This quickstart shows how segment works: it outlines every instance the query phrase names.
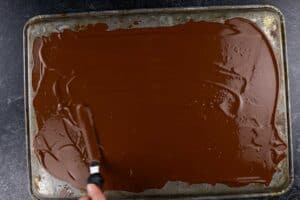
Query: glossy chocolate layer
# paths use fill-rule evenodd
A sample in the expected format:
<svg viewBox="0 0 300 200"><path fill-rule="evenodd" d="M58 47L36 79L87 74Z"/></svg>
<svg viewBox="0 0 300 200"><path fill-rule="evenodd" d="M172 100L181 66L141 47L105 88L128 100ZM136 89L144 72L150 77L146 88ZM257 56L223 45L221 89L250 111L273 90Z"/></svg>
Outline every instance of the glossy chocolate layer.
<svg viewBox="0 0 300 200"><path fill-rule="evenodd" d="M90 25L80 31L65 30L61 33L54 33L49 36L35 39L33 46L34 66L32 72L32 87L36 93L33 102L39 130L34 141L34 148L40 162L53 176L71 183L74 187L84 188L88 174L88 162L81 124L90 122L81 122L76 109L81 105L88 106L92 113L102 153L102 172L106 181L105 189L113 190L142 191L148 188L162 188L167 181L182 181L190 183L222 183L233 187L254 183L269 184L278 164L285 156L286 145L280 138L274 123L279 86L278 77L278 67L271 47L263 33L249 20L234 18L221 23L201 22L191 22L171 27L124 29L107 31L107 26L103 24Z"/></svg>

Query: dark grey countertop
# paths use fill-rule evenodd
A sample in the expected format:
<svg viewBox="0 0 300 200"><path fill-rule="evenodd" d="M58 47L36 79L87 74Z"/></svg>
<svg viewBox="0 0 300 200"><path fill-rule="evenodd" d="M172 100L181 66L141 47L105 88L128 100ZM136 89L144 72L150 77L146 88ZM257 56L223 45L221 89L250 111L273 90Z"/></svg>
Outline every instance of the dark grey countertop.
<svg viewBox="0 0 300 200"><path fill-rule="evenodd" d="M23 95L23 61L22 30L25 23L28 19L36 15L71 12L92 11L119 9L144 8L165 7L194 6L224 5L247 4L271 4L277 6L284 14L286 21L289 70L291 101L291 109L294 146L294 156L295 178L294 184L291 190L283 196L263 199L300 200L300 95L300 77L300 38L300 10L300 1L294 0L279 0L269 1L247 0L233 1L235 0L185 0L89 0L30 0L2 0L0 3L0 20L1 24L0 29L0 199L23 200L30 199L28 187L28 175L26 161L25 139Z"/></svg>

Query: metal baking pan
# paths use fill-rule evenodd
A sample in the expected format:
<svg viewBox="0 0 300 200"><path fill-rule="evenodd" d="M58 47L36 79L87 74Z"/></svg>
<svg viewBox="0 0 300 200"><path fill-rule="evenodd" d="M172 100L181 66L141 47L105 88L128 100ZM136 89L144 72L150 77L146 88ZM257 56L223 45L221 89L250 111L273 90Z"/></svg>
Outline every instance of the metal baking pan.
<svg viewBox="0 0 300 200"><path fill-rule="evenodd" d="M129 28L170 26L186 22L192 19L196 21L205 21L222 22L227 19L235 17L240 17L248 19L256 23L266 35L272 46L279 65L280 84L279 93L279 100L276 112L276 125L280 133L283 140L288 144L287 157L279 165L278 170L275 174L270 185L266 186L257 183L250 184L246 186L233 188L220 184L213 185L205 184L197 184L191 185L181 182L169 182L161 189L153 189L140 193L133 193L118 191L106 191L107 199L150 199L154 197L161 199L169 199L173 197L177 199L205 199L236 198L260 196L274 196L282 194L288 190L291 186L293 181L293 169L292 144L290 120L289 90L288 83L288 74L286 52L286 42L285 35L284 18L282 14L277 8L267 5L254 5L250 6L230 6L208 7L168 8L95 12L54 15L44 15L31 18L24 27L24 52L25 102L28 166L30 182L30 191L34 198L43 199L77 198L86 193L73 187L67 183L59 180L51 176L47 172L39 163L34 153L32 145L33 139L37 129L35 114L33 109L32 100L34 96L31 83L31 71L33 66L32 55L32 47L34 39L41 36L46 36L53 32L59 32L65 29L71 29L79 25L83 25L99 23L106 23L111 29L118 28ZM138 21L136 20L145 22L137 24L133 22Z"/></svg>

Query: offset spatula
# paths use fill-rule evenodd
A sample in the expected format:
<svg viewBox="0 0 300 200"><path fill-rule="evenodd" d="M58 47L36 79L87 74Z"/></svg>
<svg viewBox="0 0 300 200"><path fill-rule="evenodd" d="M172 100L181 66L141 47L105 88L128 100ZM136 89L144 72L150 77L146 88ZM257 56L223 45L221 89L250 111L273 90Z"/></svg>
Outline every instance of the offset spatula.
<svg viewBox="0 0 300 200"><path fill-rule="evenodd" d="M83 134L83 138L86 145L86 148L88 157L90 164L89 168L90 174L88 178L88 184L95 184L101 189L103 185L104 181L104 180L100 172L101 156L102 158L101 153L99 147L98 138L96 134L92 113L88 106L81 105L77 105L76 108L78 122Z"/></svg>

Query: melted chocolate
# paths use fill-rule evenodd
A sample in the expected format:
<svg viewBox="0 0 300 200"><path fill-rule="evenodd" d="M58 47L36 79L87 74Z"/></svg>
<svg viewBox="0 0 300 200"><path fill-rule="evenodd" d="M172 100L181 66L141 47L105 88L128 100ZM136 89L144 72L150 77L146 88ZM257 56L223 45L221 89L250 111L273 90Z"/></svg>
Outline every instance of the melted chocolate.
<svg viewBox="0 0 300 200"><path fill-rule="evenodd" d="M32 72L32 87L36 93L33 101L38 127L38 132L34 141L34 148L40 162L53 176L66 181L79 188L84 188L88 174L88 161L80 119L76 113L78 105L88 106L93 113L94 124L102 152L102 172L106 181L104 189L111 190L142 191L148 188L162 188L167 181L182 181L190 183L222 183L232 187L255 183L269 184L278 164L285 156L286 145L280 138L274 123L279 86L278 75L278 67L271 47L263 33L250 21L235 17L222 23L200 22L191 22L170 27L123 29L108 31L105 24L88 25L84 30L78 31L66 30L61 33L53 33L49 36L35 39L33 46L34 66Z"/></svg>

